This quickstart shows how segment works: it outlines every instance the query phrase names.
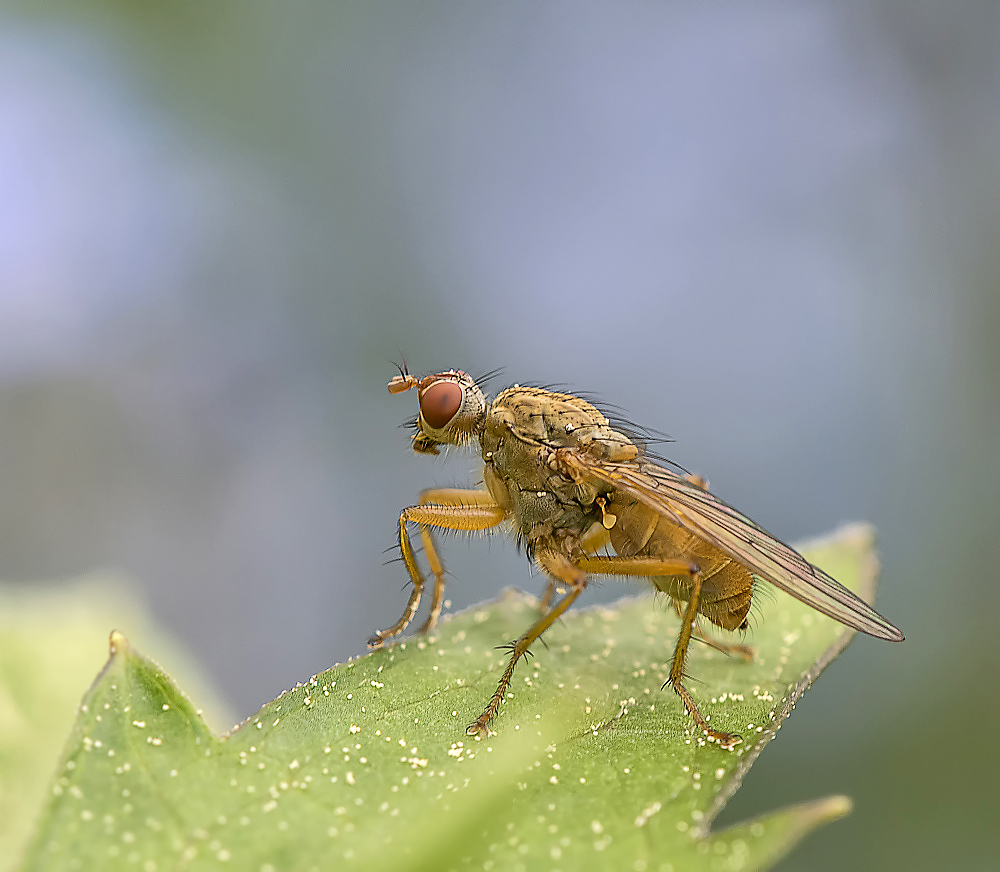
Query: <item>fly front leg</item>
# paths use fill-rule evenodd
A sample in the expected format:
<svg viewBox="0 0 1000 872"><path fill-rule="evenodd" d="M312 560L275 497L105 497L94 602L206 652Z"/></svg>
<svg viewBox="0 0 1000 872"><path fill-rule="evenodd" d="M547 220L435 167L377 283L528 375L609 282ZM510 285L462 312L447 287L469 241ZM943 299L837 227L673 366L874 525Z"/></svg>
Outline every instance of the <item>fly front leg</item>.
<svg viewBox="0 0 1000 872"><path fill-rule="evenodd" d="M407 605L400 619L391 627L375 632L368 641L369 648L379 647L388 639L401 633L411 622L418 608L424 587L425 580L417 562L408 528L409 523L421 524L421 537L435 581L430 615L420 631L427 632L434 626L441 610L444 592L444 568L437 553L431 530L435 528L460 531L481 531L497 526L507 517L507 511L493 500L489 493L483 491L455 489L433 489L422 492L419 505L406 508L401 512L398 523L398 538L401 554L413 585Z"/></svg>
<svg viewBox="0 0 1000 872"><path fill-rule="evenodd" d="M591 557L578 562L579 568L591 573L637 576L671 576L686 575L690 577L691 583L687 605L681 617L681 628L672 659L667 682L681 698L689 714L700 728L723 747L732 748L743 740L738 734L732 734L714 729L700 712L690 692L684 684L684 664L698 614L702 588L702 575L697 565L683 560L669 560L647 557Z"/></svg>
<svg viewBox="0 0 1000 872"><path fill-rule="evenodd" d="M568 592L527 631L510 646L511 655L498 684L496 691L480 717L467 728L467 735L487 737L489 726L495 717L510 685L516 664L521 657L525 655L532 644L570 607L586 586L586 573L582 571L565 556L557 552L543 552L536 555L537 562L556 584L561 583L569 588Z"/></svg>
<svg viewBox="0 0 1000 872"><path fill-rule="evenodd" d="M422 523L420 530L422 543L435 581L428 617L418 630L422 635L430 632L436 625L443 607L445 583L445 570L438 554L431 526ZM443 505L461 508L475 507L496 510L500 508L488 491L453 488L436 488L423 491L420 496L420 505ZM506 513L500 516L501 522ZM464 527L452 529L470 529Z"/></svg>

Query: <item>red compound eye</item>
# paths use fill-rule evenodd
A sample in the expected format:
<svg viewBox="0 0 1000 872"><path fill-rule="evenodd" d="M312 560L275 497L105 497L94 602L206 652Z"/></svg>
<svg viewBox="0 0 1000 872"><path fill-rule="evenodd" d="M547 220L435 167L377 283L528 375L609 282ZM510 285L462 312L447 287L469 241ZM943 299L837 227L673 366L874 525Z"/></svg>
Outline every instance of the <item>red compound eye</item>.
<svg viewBox="0 0 1000 872"><path fill-rule="evenodd" d="M425 422L433 429L438 430L442 429L452 420L459 410L462 404L463 394L461 387L453 381L442 380L433 384L421 393L419 403L421 414Z"/></svg>

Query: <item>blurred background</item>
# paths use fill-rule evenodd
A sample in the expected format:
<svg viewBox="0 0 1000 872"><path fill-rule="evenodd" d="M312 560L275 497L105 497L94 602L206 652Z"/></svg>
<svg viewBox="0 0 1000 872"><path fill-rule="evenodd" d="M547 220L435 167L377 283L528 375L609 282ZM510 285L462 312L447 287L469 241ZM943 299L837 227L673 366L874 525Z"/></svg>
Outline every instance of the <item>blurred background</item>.
<svg viewBox="0 0 1000 872"><path fill-rule="evenodd" d="M31 587L105 568L129 575L152 616L184 642L243 718L288 686L354 654L403 609L403 568L384 564L398 512L422 487L475 481L475 458L417 458L398 424L415 412L415 398L384 390L402 353L413 371L505 369L494 388L518 381L558 381L594 393L677 440L666 452L784 539L804 539L856 518L878 526L883 566L879 608L908 635L902 646L859 638L801 704L726 811L721 824L832 792L854 797L854 815L808 838L780 868L996 869L996 673L1000 592L991 544L1000 503L1000 345L1000 5L899 2L705 3L213 3L8 3L0 11L0 578ZM491 597L505 584L542 589L510 542L447 541L453 608ZM606 582L589 603L639 590Z"/></svg>

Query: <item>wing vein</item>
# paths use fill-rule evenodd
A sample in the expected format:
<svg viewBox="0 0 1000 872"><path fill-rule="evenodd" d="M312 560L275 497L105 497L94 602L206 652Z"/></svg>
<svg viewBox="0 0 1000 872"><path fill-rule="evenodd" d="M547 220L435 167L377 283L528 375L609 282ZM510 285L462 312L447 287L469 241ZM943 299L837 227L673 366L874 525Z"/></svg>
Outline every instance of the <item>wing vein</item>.
<svg viewBox="0 0 1000 872"><path fill-rule="evenodd" d="M685 478L646 459L622 463L599 462L580 450L566 448L560 452L562 459L570 468L595 477L636 498L682 527L710 541L752 572L809 606L846 625L878 638L894 641L902 641L903 634L871 606L749 518L708 491Z"/></svg>

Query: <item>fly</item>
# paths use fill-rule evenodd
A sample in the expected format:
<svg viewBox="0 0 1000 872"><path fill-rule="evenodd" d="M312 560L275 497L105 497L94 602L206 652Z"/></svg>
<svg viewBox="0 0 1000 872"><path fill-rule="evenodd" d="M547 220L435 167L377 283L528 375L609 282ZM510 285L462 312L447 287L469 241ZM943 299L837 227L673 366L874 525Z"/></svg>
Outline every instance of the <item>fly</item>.
<svg viewBox="0 0 1000 872"><path fill-rule="evenodd" d="M430 613L420 631L429 631L438 621L444 599L444 571L431 530L483 531L505 525L521 539L549 581L541 617L509 647L510 656L496 690L481 715L467 728L468 735L486 735L512 680L516 664L534 642L574 604L592 575L644 577L671 599L682 620L667 679L702 732L725 748L733 748L742 737L710 727L684 682L684 664L698 615L725 630L745 630L756 578L763 579L845 625L884 640L903 641L903 634L868 604L740 512L713 495L700 477L675 473L647 455L642 441L612 423L590 402L568 393L514 385L489 402L476 381L463 371L451 370L418 378L403 370L387 386L392 394L417 388L419 409L411 446L418 453L437 454L440 446L478 443L484 463L483 489L436 488L422 491L418 504L402 510L398 523L399 547L414 588L397 623L372 635L368 645L377 647L409 626L427 583L415 557L409 525L416 524L434 579ZM717 647L751 657L748 647L710 642ZM566 592L553 603L554 593L560 586Z"/></svg>

